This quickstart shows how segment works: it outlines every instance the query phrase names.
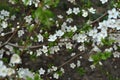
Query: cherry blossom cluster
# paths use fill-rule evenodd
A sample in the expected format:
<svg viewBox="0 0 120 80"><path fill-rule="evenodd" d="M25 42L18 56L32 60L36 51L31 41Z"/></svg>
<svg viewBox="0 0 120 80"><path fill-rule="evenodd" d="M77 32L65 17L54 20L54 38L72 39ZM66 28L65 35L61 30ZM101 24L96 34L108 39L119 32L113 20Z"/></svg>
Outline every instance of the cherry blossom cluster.
<svg viewBox="0 0 120 80"><path fill-rule="evenodd" d="M72 50L74 51L70 52L70 57L73 57L79 54L77 52L81 53L86 51L89 47L85 45L86 41L88 43L92 42L91 49L88 53L91 54L94 52L103 52L107 51L108 52L112 52L113 57L116 58L120 58L120 52L118 51L118 47L120 47L120 36L118 32L120 31L120 9L114 7L106 12L105 15L107 18L101 21L97 19L97 21L89 20L88 18L89 16L97 14L97 9L93 8L95 7L82 8L78 6L75 7L70 7L64 12L64 16L63 14L58 14L54 24L56 26L50 33L49 29L47 32L42 26L42 24L36 17L35 19L32 13L24 15L23 15L20 20L24 22L21 22L17 21L17 15L15 15L8 11L4 9L0 11L0 39L1 37L0 44L0 78L8 77L16 75L16 77L27 80L27 77L34 79L36 72L32 72L29 68L25 68L19 67L21 68L16 68L17 65L22 64L22 59L21 55L23 55L24 51L30 56L36 55L35 56L36 58L41 57L43 54L46 58L50 55L54 56L53 55L61 54L63 53L59 53L62 49L67 50ZM65 73L64 66L60 67L53 65L47 69L43 67L39 67L38 73L41 77L42 76L53 73L51 77L50 78L51 80L54 78L59 80L59 78ZM26 6L30 6L34 5L36 9L38 7L39 7L41 1L39 0L22 0L22 3L26 5ZM104 46L102 40L108 38L114 40L115 41L112 45L112 46L108 47L102 51L99 47ZM78 61L74 62L70 62L69 65L70 68L73 69L81 67L81 63L82 56L79 55ZM75 22L77 18L73 18L72 16L76 16L78 17L80 16L85 24L85 25L89 25L90 29L86 31L82 30L82 29L87 26L82 25L81 26L82 22L76 23ZM4 55L10 56L10 59L7 66L6 66L2 60L4 57ZM68 3L75 5L77 5L77 4L76 0L67 0ZM13 37L8 38L8 40L6 40L6 35L10 35L8 34L15 34L14 40L12 41ZM104 4L108 2L108 0L100 0L101 4ZM14 0L10 0L8 1L12 4L16 4ZM93 70L96 67L93 64L89 67ZM94 60L90 57L89 56L88 61L92 61ZM99 61L99 65L103 65L101 61ZM117 34L112 34L114 30ZM59 72L63 74L61 76ZM52 18L49 19L54 21ZM45 7L50 5L45 5ZM88 19L86 20L83 19ZM117 37L116 36L118 33Z"/></svg>

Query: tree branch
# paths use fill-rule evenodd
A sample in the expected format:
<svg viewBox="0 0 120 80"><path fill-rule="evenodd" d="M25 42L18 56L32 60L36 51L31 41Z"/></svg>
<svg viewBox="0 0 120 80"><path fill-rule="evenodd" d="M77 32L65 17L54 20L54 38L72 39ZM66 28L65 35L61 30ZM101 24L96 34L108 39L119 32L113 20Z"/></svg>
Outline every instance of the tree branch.
<svg viewBox="0 0 120 80"><path fill-rule="evenodd" d="M107 12L106 12L101 16L99 17L95 20L90 23L91 24L93 24L97 22L102 18L107 15Z"/></svg>
<svg viewBox="0 0 120 80"><path fill-rule="evenodd" d="M0 49L7 44L8 44L9 41L13 38L17 31L16 29L10 37L9 37L7 41L3 43L0 47Z"/></svg>

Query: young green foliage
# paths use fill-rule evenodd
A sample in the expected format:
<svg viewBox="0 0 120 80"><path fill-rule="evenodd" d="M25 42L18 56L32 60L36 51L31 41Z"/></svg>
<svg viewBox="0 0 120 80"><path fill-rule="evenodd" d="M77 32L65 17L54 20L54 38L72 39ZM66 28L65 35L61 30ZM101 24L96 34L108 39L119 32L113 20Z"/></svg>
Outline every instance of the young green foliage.
<svg viewBox="0 0 120 80"><path fill-rule="evenodd" d="M114 40L106 38L104 39L102 39L102 43L106 46L111 46L114 42Z"/></svg>
<svg viewBox="0 0 120 80"><path fill-rule="evenodd" d="M34 76L34 79L33 79L29 77L28 76L26 80L43 80L37 72Z"/></svg>
<svg viewBox="0 0 120 80"><path fill-rule="evenodd" d="M44 5L48 5L53 7L57 7L58 4L60 0L43 0L44 4Z"/></svg>
<svg viewBox="0 0 120 80"><path fill-rule="evenodd" d="M101 52L97 53L91 56L91 57L93 60L94 64L98 64L100 62L98 61L105 60L106 60L111 57L112 53L110 52Z"/></svg>
<svg viewBox="0 0 120 80"><path fill-rule="evenodd" d="M86 72L84 68L83 67L79 67L78 69L77 67L77 70L81 77L82 76L86 73Z"/></svg>
<svg viewBox="0 0 120 80"><path fill-rule="evenodd" d="M51 28L49 27L53 25L53 21L49 19L53 19L54 15L53 14L50 10L44 9L40 7L39 8L38 7L36 11L35 9L34 16L33 14L34 18L40 19L39 20L42 24L43 25L47 28Z"/></svg>
<svg viewBox="0 0 120 80"><path fill-rule="evenodd" d="M40 75L36 73L34 77L34 80L43 80L40 76Z"/></svg>

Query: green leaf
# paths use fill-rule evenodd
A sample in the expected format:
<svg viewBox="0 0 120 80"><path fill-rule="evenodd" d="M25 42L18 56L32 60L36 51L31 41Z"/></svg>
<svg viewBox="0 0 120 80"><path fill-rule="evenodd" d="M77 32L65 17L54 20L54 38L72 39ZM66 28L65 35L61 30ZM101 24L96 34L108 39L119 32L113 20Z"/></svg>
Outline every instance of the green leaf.
<svg viewBox="0 0 120 80"><path fill-rule="evenodd" d="M53 25L53 21L52 21L49 19L54 17L53 13L49 10L45 10L41 8L37 8L37 9L34 14L35 18L38 18L41 23L46 26L48 27L46 28L48 28Z"/></svg>
<svg viewBox="0 0 120 80"><path fill-rule="evenodd" d="M8 58L4 58L6 57L2 58L2 60L4 63L8 63Z"/></svg>
<svg viewBox="0 0 120 80"><path fill-rule="evenodd" d="M111 52L104 52L104 56L107 58L110 58L112 54Z"/></svg>
<svg viewBox="0 0 120 80"><path fill-rule="evenodd" d="M34 27L35 26L27 26L28 31L31 32L33 31Z"/></svg>
<svg viewBox="0 0 120 80"><path fill-rule="evenodd" d="M86 72L84 68L83 67L79 67L78 69L77 67L77 72L81 75L79 76L83 76Z"/></svg>
<svg viewBox="0 0 120 80"><path fill-rule="evenodd" d="M57 74L59 74L59 76L62 76L63 72L62 74L62 71L58 70L60 71L57 71Z"/></svg>
<svg viewBox="0 0 120 80"><path fill-rule="evenodd" d="M93 58L94 64L96 64L100 61L102 60L106 60L111 57L112 53L110 52L101 52L97 53L91 56L92 60Z"/></svg>
<svg viewBox="0 0 120 80"><path fill-rule="evenodd" d="M102 53L96 53L96 54L91 56L94 62L96 63L100 61L100 54Z"/></svg>
<svg viewBox="0 0 120 80"><path fill-rule="evenodd" d="M49 36L48 32L45 32L43 35L44 38L48 38Z"/></svg>
<svg viewBox="0 0 120 80"><path fill-rule="evenodd" d="M40 75L36 73L34 77L34 80L43 80L40 76Z"/></svg>
<svg viewBox="0 0 120 80"><path fill-rule="evenodd" d="M102 60L106 60L107 58L105 55L101 55L101 58Z"/></svg>
<svg viewBox="0 0 120 80"><path fill-rule="evenodd" d="M58 44L55 42L49 42L48 44L49 48L54 46Z"/></svg>
<svg viewBox="0 0 120 80"><path fill-rule="evenodd" d="M44 0L44 5L48 5L53 7L57 7L57 6L60 1L61 0Z"/></svg>
<svg viewBox="0 0 120 80"><path fill-rule="evenodd" d="M27 6L29 2L29 0L25 0L23 1L24 5L26 5Z"/></svg>
<svg viewBox="0 0 120 80"><path fill-rule="evenodd" d="M89 24L84 24L82 28L81 27L80 32L86 32L90 30L91 29L91 25Z"/></svg>
<svg viewBox="0 0 120 80"><path fill-rule="evenodd" d="M29 77L28 76L26 80L33 80L33 79Z"/></svg>
<svg viewBox="0 0 120 80"><path fill-rule="evenodd" d="M104 39L102 39L102 43L106 46L111 46L114 42L114 40L106 38Z"/></svg>
<svg viewBox="0 0 120 80"><path fill-rule="evenodd" d="M70 32L66 32L63 37L67 37L71 38L72 37L74 33L72 31Z"/></svg>

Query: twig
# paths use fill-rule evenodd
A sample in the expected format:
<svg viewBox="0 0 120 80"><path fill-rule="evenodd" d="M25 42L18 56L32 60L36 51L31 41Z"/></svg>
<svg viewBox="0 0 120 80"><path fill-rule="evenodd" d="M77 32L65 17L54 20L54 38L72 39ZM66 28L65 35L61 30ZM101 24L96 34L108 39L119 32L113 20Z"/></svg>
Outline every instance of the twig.
<svg viewBox="0 0 120 80"><path fill-rule="evenodd" d="M22 46L17 45L12 43L8 43L8 45L18 48L24 49L24 47Z"/></svg>
<svg viewBox="0 0 120 80"><path fill-rule="evenodd" d="M101 16L99 17L95 20L90 23L91 24L98 22L100 19L107 15L107 12L106 12Z"/></svg>
<svg viewBox="0 0 120 80"><path fill-rule="evenodd" d="M7 44L8 44L9 41L13 38L17 31L16 29L10 37L9 37L7 41L3 43L0 47L0 49Z"/></svg>
<svg viewBox="0 0 120 80"><path fill-rule="evenodd" d="M82 54L80 53L76 55L61 65L57 67L60 68L62 67L76 58Z"/></svg>
<svg viewBox="0 0 120 80"><path fill-rule="evenodd" d="M4 37L5 36L8 35L14 32L12 31L5 33Z"/></svg>
<svg viewBox="0 0 120 80"><path fill-rule="evenodd" d="M47 45L49 43L43 43L45 44L42 43L38 45L30 46L27 47L14 44L15 43L7 43L8 45L18 48L25 49L29 50L27 49L33 49L42 47L43 45ZM69 41L58 41L61 42L72 42L72 40L67 40Z"/></svg>
<svg viewBox="0 0 120 80"><path fill-rule="evenodd" d="M70 59L59 66L58 65L58 69L59 69L70 62L82 54L80 53L76 55L71 58ZM50 74L54 73L54 71L50 71L52 72L46 74L46 76Z"/></svg>

